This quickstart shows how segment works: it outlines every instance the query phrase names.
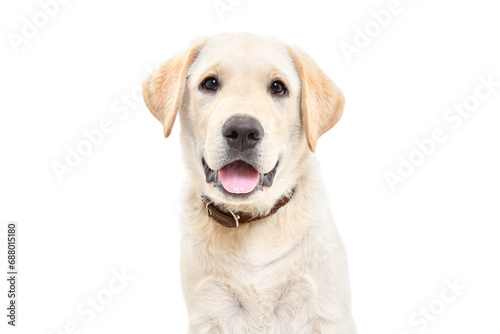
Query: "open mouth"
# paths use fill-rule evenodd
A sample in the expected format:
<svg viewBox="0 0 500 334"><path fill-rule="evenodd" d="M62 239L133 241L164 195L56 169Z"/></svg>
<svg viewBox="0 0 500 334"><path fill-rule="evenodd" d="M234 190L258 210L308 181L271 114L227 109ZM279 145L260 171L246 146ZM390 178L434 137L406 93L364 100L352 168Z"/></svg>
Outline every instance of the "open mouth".
<svg viewBox="0 0 500 334"><path fill-rule="evenodd" d="M279 164L277 162L275 166L269 173L260 173L250 164L241 160L234 161L226 165L217 171L212 170L207 164L204 159L202 159L207 183L213 182L215 187L222 187L226 192L234 195L247 194L251 193L264 187L271 187Z"/></svg>

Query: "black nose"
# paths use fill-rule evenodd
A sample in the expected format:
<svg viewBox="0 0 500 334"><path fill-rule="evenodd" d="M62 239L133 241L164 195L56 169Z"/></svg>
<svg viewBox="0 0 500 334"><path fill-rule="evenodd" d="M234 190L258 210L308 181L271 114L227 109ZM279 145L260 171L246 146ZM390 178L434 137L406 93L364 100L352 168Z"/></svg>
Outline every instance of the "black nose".
<svg viewBox="0 0 500 334"><path fill-rule="evenodd" d="M247 116L235 115L228 119L224 124L222 128L222 132L225 137L228 144L235 149L242 151L254 148L259 142L263 138L264 130L259 122L255 118Z"/></svg>

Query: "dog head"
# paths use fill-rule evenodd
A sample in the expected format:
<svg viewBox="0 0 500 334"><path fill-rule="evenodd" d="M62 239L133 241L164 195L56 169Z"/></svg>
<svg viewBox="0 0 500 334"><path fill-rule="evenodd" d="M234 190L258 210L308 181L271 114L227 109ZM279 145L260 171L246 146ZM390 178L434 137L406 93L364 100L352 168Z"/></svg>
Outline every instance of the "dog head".
<svg viewBox="0 0 500 334"><path fill-rule="evenodd" d="M239 209L243 207L258 210L261 205L263 211L294 186L301 173L301 165L310 151L314 152L318 138L336 124L343 112L344 98L337 86L325 75L308 55L271 37L264 37L248 34L222 34L213 37L200 39L163 64L143 83L143 95L147 106L154 116L163 124L165 137L169 136L178 111L181 119L181 139L184 157L191 181L201 192L215 201Z"/></svg>

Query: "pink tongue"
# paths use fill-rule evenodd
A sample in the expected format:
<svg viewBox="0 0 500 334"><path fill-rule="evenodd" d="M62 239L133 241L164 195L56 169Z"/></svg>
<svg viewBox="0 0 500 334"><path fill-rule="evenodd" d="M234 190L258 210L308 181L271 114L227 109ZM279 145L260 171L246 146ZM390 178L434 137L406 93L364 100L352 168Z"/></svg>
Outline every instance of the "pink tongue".
<svg viewBox="0 0 500 334"><path fill-rule="evenodd" d="M222 184L225 190L231 193L239 194L244 193L248 193L252 191L256 186L259 179L259 175L258 171L248 164L244 162L240 161L236 161L226 166L219 170L219 177Z"/></svg>

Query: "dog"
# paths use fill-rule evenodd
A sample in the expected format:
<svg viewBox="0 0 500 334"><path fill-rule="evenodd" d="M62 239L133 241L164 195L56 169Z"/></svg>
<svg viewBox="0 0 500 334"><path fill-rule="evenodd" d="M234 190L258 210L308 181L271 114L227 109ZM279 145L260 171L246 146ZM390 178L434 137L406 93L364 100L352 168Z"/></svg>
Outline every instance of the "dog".
<svg viewBox="0 0 500 334"><path fill-rule="evenodd" d="M306 53L275 38L244 33L225 33L195 40L185 49L161 65L143 84L144 101L151 113L162 123L165 137L169 136L178 113L180 118L182 151L187 174L182 210L181 273L183 291L189 319L189 333L299 333L350 334L356 332L351 310L349 278L345 250L331 215L313 154L319 138L336 124L342 116L345 101L341 91Z"/></svg>

